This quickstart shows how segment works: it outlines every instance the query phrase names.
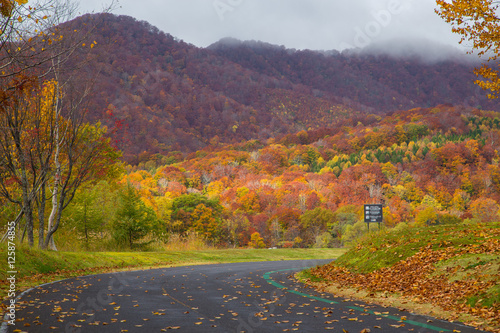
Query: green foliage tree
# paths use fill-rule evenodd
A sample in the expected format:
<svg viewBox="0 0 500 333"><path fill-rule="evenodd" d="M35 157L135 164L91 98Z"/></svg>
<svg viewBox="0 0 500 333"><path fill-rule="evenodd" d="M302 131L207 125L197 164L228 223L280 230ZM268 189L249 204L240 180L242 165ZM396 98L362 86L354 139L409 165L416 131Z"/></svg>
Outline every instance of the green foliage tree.
<svg viewBox="0 0 500 333"><path fill-rule="evenodd" d="M173 200L172 205L171 221L168 227L169 231L178 233L183 235L192 230L201 233L206 239L215 240L222 235L219 234L222 224L222 216L223 208L219 203L218 199L210 199L203 195L196 193L190 193L178 197Z"/></svg>
<svg viewBox="0 0 500 333"><path fill-rule="evenodd" d="M334 214L331 210L320 207L316 207L315 209L306 211L300 218L300 222L301 226L304 231L303 233L304 237L303 240L308 244L313 244L318 236L327 231L328 224L333 223L334 218Z"/></svg>
<svg viewBox="0 0 500 333"><path fill-rule="evenodd" d="M316 237L315 242L313 246L315 248L328 248L332 246L334 242L334 239L332 235L328 232L323 232L323 233Z"/></svg>
<svg viewBox="0 0 500 333"><path fill-rule="evenodd" d="M110 184L106 181L101 181L94 186L89 186L81 189L76 193L75 197L64 213L64 218L68 220L68 226L77 232L79 236L83 237L86 243L90 242L95 238L102 238L104 232L114 219L116 213L117 193L112 189Z"/></svg>
<svg viewBox="0 0 500 333"><path fill-rule="evenodd" d="M143 238L154 229L158 227L158 221L155 212L149 207L147 207L141 199L138 191L129 185L119 193L119 203L115 218L112 224L113 238L120 244L125 244L132 248L136 242Z"/></svg>
<svg viewBox="0 0 500 333"><path fill-rule="evenodd" d="M358 220L357 222L351 225L347 225L345 229L345 231L342 237L342 243L346 246L352 246L355 242L358 239L366 233L367 233L368 229L365 222L361 220Z"/></svg>
<svg viewBox="0 0 500 333"><path fill-rule="evenodd" d="M446 225L454 224L458 224L462 222L462 218L461 220L459 217L449 214L441 214L438 219L439 220L439 224L448 224Z"/></svg>
<svg viewBox="0 0 500 333"><path fill-rule="evenodd" d="M331 233L337 237L338 239L342 239L342 237L348 225L352 225L356 223L359 219L360 213L360 207L353 205L348 205L340 207L334 214L334 217L328 227Z"/></svg>

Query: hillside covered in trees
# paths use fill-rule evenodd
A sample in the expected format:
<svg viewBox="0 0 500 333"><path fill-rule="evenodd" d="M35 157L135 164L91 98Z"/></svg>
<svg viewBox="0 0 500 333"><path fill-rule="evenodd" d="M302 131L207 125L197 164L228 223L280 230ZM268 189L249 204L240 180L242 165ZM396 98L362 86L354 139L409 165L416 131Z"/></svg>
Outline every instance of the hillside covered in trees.
<svg viewBox="0 0 500 333"><path fill-rule="evenodd" d="M379 53L375 55L368 52L320 52L305 50L294 50L258 42L242 42L225 39L207 48L199 48L176 39L145 22L140 22L130 17L100 14L83 16L67 23L64 27L82 29L99 20L98 28L92 32L95 45L92 54L78 60L85 64L83 73L96 74L92 104L89 108L90 119L118 129L114 137L126 161L136 164L158 153L167 156L173 151L193 152L210 145L236 143L248 140L266 140L273 137L308 130L341 125L355 125L368 114L383 115L390 112L418 107L431 107L445 103L498 111L498 102L489 100L473 84L475 76L472 72L474 64L454 59L449 61L427 62L416 56L397 58Z"/></svg>
<svg viewBox="0 0 500 333"><path fill-rule="evenodd" d="M340 246L348 245L368 230L363 220L363 205L369 203L383 203L384 227L392 228L402 224L428 225L460 222L466 219L480 222L496 219L500 206L500 173L498 150L500 139L500 113L442 105L435 108L418 108L394 113L385 117L371 116L367 124L359 123L354 126L340 126L325 130L304 131L265 141L253 140L222 147L210 147L166 165L159 159L126 167L127 173L114 185L99 185L90 196L79 198L65 216L81 237L99 238L118 227L112 222L121 211L119 202L140 202L139 211L148 210L152 221L142 223L157 237L185 237L195 233L209 244L221 246L281 247ZM85 224L82 216L84 205L91 207L93 201L97 206L85 216L88 222L93 215L98 224ZM125 188L121 195L130 199L116 201L115 186Z"/></svg>
<svg viewBox="0 0 500 333"><path fill-rule="evenodd" d="M94 239L105 248L146 246L153 241L163 245L173 238L184 239L193 235L205 243L221 247L280 247L343 246L351 243L367 230L361 219L363 203L380 203L384 205L384 226L391 228L403 223L422 225L458 222L467 219L485 221L497 218L500 199L500 170L498 164L500 117L495 102L474 94L472 64L449 61L430 63L416 57L396 59L379 54L300 51L254 42L222 41L204 49L187 44L129 17L102 14L85 16L63 24L61 29L86 32L86 27L93 27L89 47L84 42L72 62L78 66L78 80L70 82L78 89L78 82L93 78L93 92L83 114L93 126L81 126L90 132L76 138L98 137L104 159L90 150L80 179L68 169L63 179L76 181L60 214L61 229L79 237L90 249ZM43 230L45 209L49 201L43 193L31 204L30 217L41 222L35 228ZM39 144L40 156L26 172L26 177L38 177L40 168L55 158ZM42 105L52 111L52 103L32 102L34 97L44 100L50 97L46 84L27 98L27 105ZM20 217L15 201L9 204L7 195L0 213L7 222ZM4 192L19 195L17 174L6 174ZM92 146L81 143L76 156L71 150L61 157L69 160L60 167L73 165L73 159ZM33 154L35 148L23 147L22 153ZM46 166L47 177L52 177L51 165ZM32 133L30 124L25 131L27 136ZM472 108L471 102L485 104ZM114 163L122 153L122 162Z"/></svg>

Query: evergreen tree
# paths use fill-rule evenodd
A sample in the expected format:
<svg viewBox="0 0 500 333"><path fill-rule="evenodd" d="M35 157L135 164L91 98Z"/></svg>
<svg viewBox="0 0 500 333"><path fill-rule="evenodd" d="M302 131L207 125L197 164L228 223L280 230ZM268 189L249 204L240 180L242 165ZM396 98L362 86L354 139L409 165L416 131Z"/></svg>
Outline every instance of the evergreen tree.
<svg viewBox="0 0 500 333"><path fill-rule="evenodd" d="M133 244L141 239L154 229L157 223L157 218L155 213L152 208L147 207L141 199L140 195L136 189L129 185L119 195L119 204L113 226L113 238L119 243L126 244L131 248L135 245Z"/></svg>

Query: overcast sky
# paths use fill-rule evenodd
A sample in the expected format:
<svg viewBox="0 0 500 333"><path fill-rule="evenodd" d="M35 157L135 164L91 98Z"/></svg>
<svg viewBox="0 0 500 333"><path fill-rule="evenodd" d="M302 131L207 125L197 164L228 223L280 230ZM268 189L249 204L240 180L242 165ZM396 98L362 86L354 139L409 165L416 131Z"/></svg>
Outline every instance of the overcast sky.
<svg viewBox="0 0 500 333"><path fill-rule="evenodd" d="M205 47L225 37L232 37L242 40L258 40L291 48L321 50L342 49L356 47L363 47L371 43L378 43L396 39L400 41L417 39L421 40L425 39L444 44L458 47L459 36L451 33L451 27L435 14L434 9L436 5L434 0L139 0L121 0L113 13L131 16L139 20L147 21L161 30L196 46ZM81 12L99 12L110 0L79 0Z"/></svg>

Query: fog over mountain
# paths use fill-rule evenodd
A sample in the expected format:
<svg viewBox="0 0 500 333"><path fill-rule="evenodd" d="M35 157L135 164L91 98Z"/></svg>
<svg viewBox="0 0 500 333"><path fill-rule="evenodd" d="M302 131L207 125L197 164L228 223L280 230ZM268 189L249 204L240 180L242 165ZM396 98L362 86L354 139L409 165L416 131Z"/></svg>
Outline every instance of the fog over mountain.
<svg viewBox="0 0 500 333"><path fill-rule="evenodd" d="M293 49L330 50L343 50L347 48L368 46L368 44L396 38L417 38L428 39L448 45L458 46L459 37L452 33L450 25L440 18L434 11L436 4L435 0L360 0L338 1L312 0L191 0L187 1L171 0L152 1L120 0L113 13L132 16L138 20L144 20L164 31L198 47L206 47L223 38L229 36L242 40L259 40ZM80 4L82 12L101 10L105 4L112 0L77 0Z"/></svg>
<svg viewBox="0 0 500 333"><path fill-rule="evenodd" d="M382 55L388 55L395 58L408 58L415 57L430 64L446 61L461 62L475 64L480 62L480 60L475 54L468 54L461 49L453 46L426 39L420 39L416 38L412 39L406 38L398 38L374 43L362 49L352 50L361 54Z"/></svg>
<svg viewBox="0 0 500 333"><path fill-rule="evenodd" d="M309 51L316 52L326 55L337 55L341 54L350 55L360 55L389 56L396 59L407 58L411 58L420 60L430 64L446 61L474 64L482 62L475 54L468 54L462 49L446 44L426 39L416 38L396 38L373 43L363 48L351 48L340 51L336 50L311 50ZM222 45L229 47L233 47L246 46L255 49L281 49L285 50L290 54L299 51L295 49L254 40L241 40L231 37L226 37L207 47L207 49L212 49Z"/></svg>

